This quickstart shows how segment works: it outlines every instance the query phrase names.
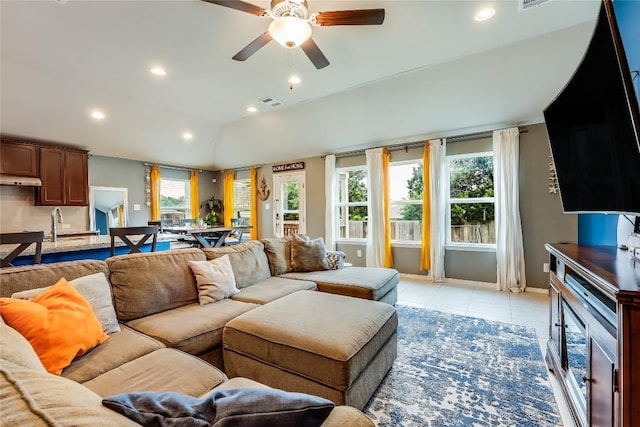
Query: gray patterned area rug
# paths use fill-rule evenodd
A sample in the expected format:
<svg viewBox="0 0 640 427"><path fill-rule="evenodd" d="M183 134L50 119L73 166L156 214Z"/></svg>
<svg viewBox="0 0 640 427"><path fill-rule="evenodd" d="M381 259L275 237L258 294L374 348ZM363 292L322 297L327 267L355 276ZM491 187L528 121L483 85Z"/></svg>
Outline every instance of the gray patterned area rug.
<svg viewBox="0 0 640 427"><path fill-rule="evenodd" d="M553 426L561 424L555 400L549 381L547 369L540 350L534 329L505 323L398 305L399 324L398 333L398 356L393 366L364 410L377 426L446 427L516 426L520 427Z"/></svg>

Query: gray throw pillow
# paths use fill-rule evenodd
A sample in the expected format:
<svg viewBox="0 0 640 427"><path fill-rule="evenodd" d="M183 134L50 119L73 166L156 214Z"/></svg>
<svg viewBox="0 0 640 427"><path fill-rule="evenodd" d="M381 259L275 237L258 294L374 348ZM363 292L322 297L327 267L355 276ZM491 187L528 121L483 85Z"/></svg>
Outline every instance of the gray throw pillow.
<svg viewBox="0 0 640 427"><path fill-rule="evenodd" d="M326 248L323 239L319 238L311 240L307 240L295 235L291 241L291 262L292 270L298 272L304 272L324 270L329 270Z"/></svg>
<svg viewBox="0 0 640 427"><path fill-rule="evenodd" d="M309 427L320 426L329 415L335 405L327 399L301 393L292 393L270 388L237 388L217 391L202 399L171 393L160 393L146 392L121 394L103 399L102 404L144 426L160 426L229 427L233 426L254 427L270 426L287 427L305 426Z"/></svg>
<svg viewBox="0 0 640 427"><path fill-rule="evenodd" d="M104 273L101 272L81 277L68 281L89 303L95 314L102 326L103 331L108 334L121 331L115 310L112 303L111 287ZM12 294L11 297L17 299L30 300L51 287L49 286L44 288L40 288L23 291Z"/></svg>

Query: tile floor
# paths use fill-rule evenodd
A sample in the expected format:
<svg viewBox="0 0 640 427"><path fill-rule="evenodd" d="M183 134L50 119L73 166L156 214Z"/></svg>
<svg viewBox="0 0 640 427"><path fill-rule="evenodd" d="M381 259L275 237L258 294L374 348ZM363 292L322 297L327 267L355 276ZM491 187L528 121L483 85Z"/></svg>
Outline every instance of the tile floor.
<svg viewBox="0 0 640 427"><path fill-rule="evenodd" d="M398 303L400 304L430 309L515 324L534 328L539 341L542 355L546 352L546 342L548 338L548 298L546 290L532 290L522 293L509 293L497 291L494 284L453 279L448 279L443 283L431 283L421 276L402 274L398 289ZM560 397L559 384L550 373L552 386L563 422L565 427L575 427L570 415L568 408Z"/></svg>

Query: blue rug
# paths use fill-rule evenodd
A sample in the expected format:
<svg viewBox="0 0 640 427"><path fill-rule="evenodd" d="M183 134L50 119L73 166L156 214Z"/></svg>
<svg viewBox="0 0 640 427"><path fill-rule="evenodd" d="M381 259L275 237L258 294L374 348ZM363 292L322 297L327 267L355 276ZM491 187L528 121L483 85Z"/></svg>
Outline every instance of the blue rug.
<svg viewBox="0 0 640 427"><path fill-rule="evenodd" d="M398 357L393 366L364 410L377 426L435 427L466 426L472 427L489 426L555 426L561 424L555 400L549 381L548 372L540 350L534 329L505 323L398 305L399 324L398 333Z"/></svg>

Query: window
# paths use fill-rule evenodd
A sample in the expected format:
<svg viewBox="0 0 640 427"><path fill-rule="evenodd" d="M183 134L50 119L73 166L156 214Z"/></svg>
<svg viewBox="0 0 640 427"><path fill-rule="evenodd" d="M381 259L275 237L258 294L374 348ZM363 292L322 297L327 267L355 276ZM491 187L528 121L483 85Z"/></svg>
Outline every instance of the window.
<svg viewBox="0 0 640 427"><path fill-rule="evenodd" d="M338 234L338 238L343 239L365 239L367 236L367 220L368 216L367 211L367 174L365 165L359 167L341 168L337 169L337 186Z"/></svg>
<svg viewBox="0 0 640 427"><path fill-rule="evenodd" d="M447 244L472 246L487 245L495 245L495 205L493 179L493 152L478 153L447 156L449 189L447 209L448 224L449 222Z"/></svg>
<svg viewBox="0 0 640 427"><path fill-rule="evenodd" d="M240 179L234 181L234 208L233 206L234 217L238 218L242 218L242 222L248 224L250 223L251 213L251 187L249 179Z"/></svg>
<svg viewBox="0 0 640 427"><path fill-rule="evenodd" d="M401 242L421 242L422 234L423 173L423 165L421 160L410 160L412 161L394 162L389 165L390 201L389 205L390 231L392 241Z"/></svg>
<svg viewBox="0 0 640 427"><path fill-rule="evenodd" d="M171 220L172 223L179 222L182 220L191 218L190 195L190 181L188 180L161 178L160 187L160 208L162 220Z"/></svg>

